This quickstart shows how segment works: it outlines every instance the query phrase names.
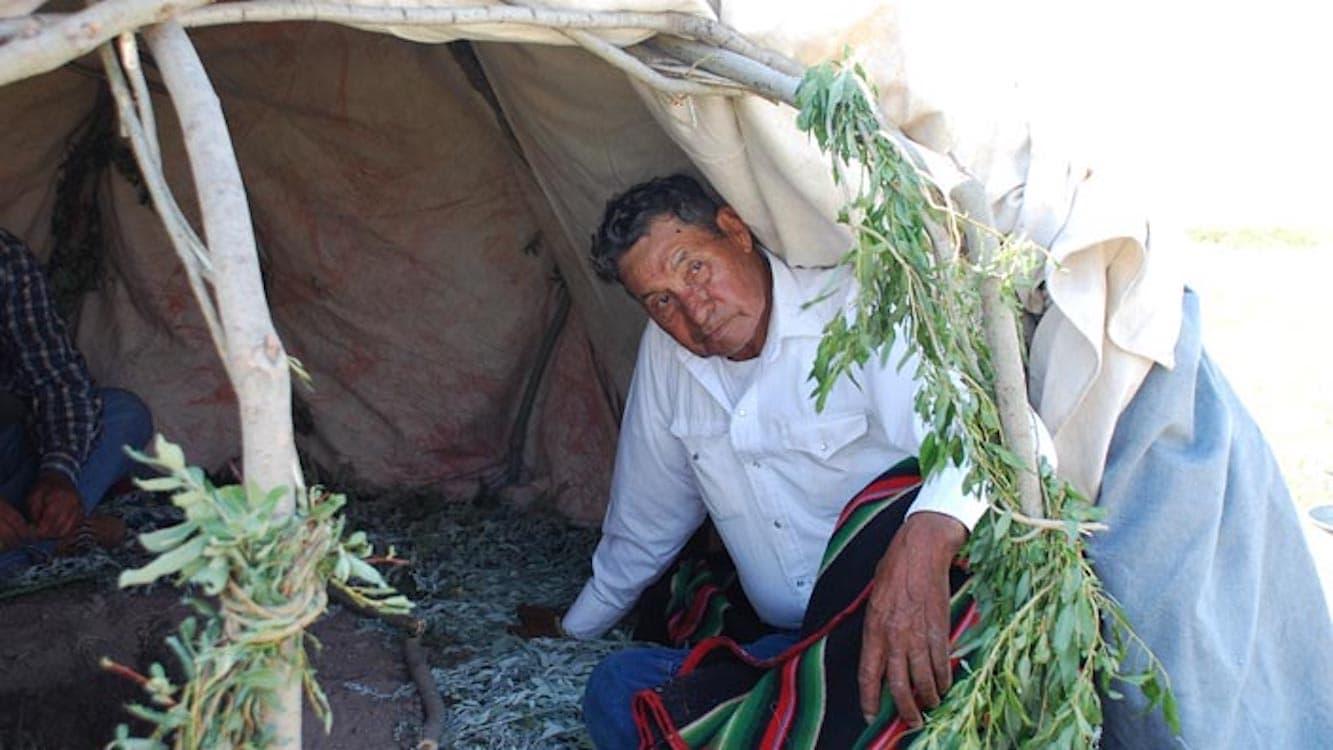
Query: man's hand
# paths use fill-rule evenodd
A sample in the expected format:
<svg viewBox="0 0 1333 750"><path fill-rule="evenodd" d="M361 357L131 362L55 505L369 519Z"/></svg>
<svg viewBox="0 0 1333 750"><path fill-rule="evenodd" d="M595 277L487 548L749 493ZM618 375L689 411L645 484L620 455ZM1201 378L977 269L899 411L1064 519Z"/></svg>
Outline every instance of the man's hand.
<svg viewBox="0 0 1333 750"><path fill-rule="evenodd" d="M36 528L37 537L45 539L57 539L74 532L84 515L82 501L74 484L66 476L56 473L41 473L27 496L28 512Z"/></svg>
<svg viewBox="0 0 1333 750"><path fill-rule="evenodd" d="M922 511L909 517L899 529L876 569L872 592L867 603L858 676L862 710L869 724L879 711L882 690L886 681L900 717L913 729L923 724L922 710L936 707L951 684L952 676L949 664L949 566L967 538L967 531L962 523L947 515Z"/></svg>
<svg viewBox="0 0 1333 750"><path fill-rule="evenodd" d="M31 537L33 532L27 521L18 510L11 505L6 499L0 497L0 551L8 551L20 547Z"/></svg>
<svg viewBox="0 0 1333 750"><path fill-rule="evenodd" d="M545 637L562 637L564 634L560 626L561 613L554 609L539 605L521 604L516 608L519 622L508 627L508 632L526 639Z"/></svg>

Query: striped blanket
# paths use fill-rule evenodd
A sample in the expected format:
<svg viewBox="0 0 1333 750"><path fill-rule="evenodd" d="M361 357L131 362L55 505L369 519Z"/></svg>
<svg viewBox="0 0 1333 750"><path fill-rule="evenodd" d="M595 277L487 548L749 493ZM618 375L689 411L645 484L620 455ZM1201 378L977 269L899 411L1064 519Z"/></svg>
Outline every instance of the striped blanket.
<svg viewBox="0 0 1333 750"><path fill-rule="evenodd" d="M638 693L632 706L642 748L714 748L721 750L832 748L893 748L908 733L886 689L876 719L867 726L860 709L857 675L865 603L870 593L875 567L903 520L920 483L914 463L897 465L864 488L843 510L826 550L797 643L774 658L760 660L748 654L729 628L729 619L746 630L746 617L728 615L748 609L735 603L740 591L727 567L684 561L671 580L667 630L673 643L696 643L674 679L663 686ZM960 570L954 573L952 612L954 641L978 618Z"/></svg>

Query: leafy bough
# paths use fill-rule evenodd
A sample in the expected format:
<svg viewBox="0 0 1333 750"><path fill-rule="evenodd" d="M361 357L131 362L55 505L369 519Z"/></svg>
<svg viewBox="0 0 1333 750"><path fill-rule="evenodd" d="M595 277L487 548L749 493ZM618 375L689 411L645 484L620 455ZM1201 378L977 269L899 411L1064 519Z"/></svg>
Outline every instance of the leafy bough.
<svg viewBox="0 0 1333 750"><path fill-rule="evenodd" d="M315 710L329 729L332 719L326 699L307 660L305 629L327 608L327 586L336 587L361 606L389 614L406 613L413 605L390 587L367 560L373 549L362 531L344 537L343 496L315 487L297 498L295 514L275 519L276 506L288 488L278 488L265 493L238 485L215 487L198 468L187 466L180 448L157 436L153 455L132 454L139 460L159 470L164 476L137 482L144 489L173 493L172 502L185 512L184 522L139 537L144 547L158 556L143 568L122 572L119 586L146 585L172 575L179 586L194 585L213 602L194 597L190 602L198 616L187 618L167 641L186 679L182 685L173 684L161 664L153 664L143 684L152 705L133 705L130 712L156 726L148 738L133 738L123 724L108 747L114 750L145 750L172 747L258 748L267 745L261 713L282 682L280 676L286 669L295 669Z"/></svg>
<svg viewBox="0 0 1333 750"><path fill-rule="evenodd" d="M923 477L951 464L968 468L964 489L988 498L991 508L974 530L964 550L973 574L974 595L983 619L958 644L964 672L914 741L917 748L1093 747L1100 734L1102 695L1118 699L1117 681L1137 685L1177 732L1179 721L1167 677L1159 662L1133 632L1120 606L1108 595L1085 557L1085 535L1098 528L1099 511L1041 461L1039 475L1045 518L1023 513L1018 478L1029 469L1005 444L995 396L996 366L983 331L981 282L998 279L1012 316L1016 287L1044 260L1035 245L1003 239L993 259L969 257L962 250L961 227L993 234L948 206L916 164L910 147L882 128L864 72L857 66L823 65L810 69L797 92L798 122L832 158L835 181L851 183L858 191L839 217L852 231L853 245L846 258L860 289L849 315L835 317L826 327L810 377L820 409L837 381L875 357L886 357L900 335L914 354L920 388L914 408L929 427L918 456Z"/></svg>

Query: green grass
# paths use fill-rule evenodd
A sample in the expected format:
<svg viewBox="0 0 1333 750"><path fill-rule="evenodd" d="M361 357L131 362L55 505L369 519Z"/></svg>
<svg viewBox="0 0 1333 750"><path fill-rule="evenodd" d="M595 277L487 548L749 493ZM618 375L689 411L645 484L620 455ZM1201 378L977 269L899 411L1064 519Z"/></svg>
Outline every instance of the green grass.
<svg viewBox="0 0 1333 750"><path fill-rule="evenodd" d="M1187 229L1186 233L1189 239L1197 243L1235 247L1275 248L1310 248L1329 243L1329 232L1323 230L1301 229L1286 227L1200 227Z"/></svg>

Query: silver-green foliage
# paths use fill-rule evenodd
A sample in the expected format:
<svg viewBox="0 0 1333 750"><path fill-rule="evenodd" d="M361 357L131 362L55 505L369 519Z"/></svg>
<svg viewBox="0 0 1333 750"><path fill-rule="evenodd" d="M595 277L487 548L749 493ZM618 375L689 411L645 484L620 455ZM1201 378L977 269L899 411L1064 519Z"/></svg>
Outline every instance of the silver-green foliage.
<svg viewBox="0 0 1333 750"><path fill-rule="evenodd" d="M274 515L287 487L264 492L238 485L215 487L198 468L187 466L181 449L158 436L154 446L155 456L135 454L135 458L160 470L165 476L138 482L143 489L173 493L172 502L185 512L184 522L141 536L142 545L158 556L145 567L121 573L120 586L146 585L171 575L178 586L194 586L212 600L192 599L197 615L186 620L168 641L185 677L184 684L174 685L161 665L153 664L146 687L151 705L130 706L131 713L156 725L148 738L132 738L127 727L120 726L110 748L123 750L174 747L258 748L266 746L262 713L292 670L296 672L327 731L331 717L325 697L307 661L305 628L326 609L326 586L338 586L360 603L385 612L406 613L413 605L387 585L378 571L366 561L372 548L361 531L345 536L341 511L345 498L317 487L298 497L294 514L283 517Z"/></svg>
<svg viewBox="0 0 1333 750"><path fill-rule="evenodd" d="M799 123L833 159L835 181L851 183L859 191L839 217L853 232L854 244L846 258L860 287L854 311L827 324L811 376L820 408L835 382L877 356L886 356L896 338L903 335L916 358L920 390L914 406L930 429L920 449L921 472L927 476L950 463L969 468L964 488L981 492L993 506L974 531L964 552L970 561L982 621L959 643L965 671L916 740L916 748L1092 747L1098 741L1102 695L1118 698L1117 681L1138 685L1174 728L1178 728L1175 704L1159 662L1134 635L1117 603L1107 594L1086 559L1079 523L1098 518L1098 510L1042 464L1042 484L1046 517L1064 522L1063 530L1043 531L1021 522L1016 475L1024 466L1003 444L994 392L995 370L983 335L979 287L984 276L998 275L1010 301L1016 280L1027 277L1041 257L1035 248L1007 242L991 267L978 268L955 246L941 254L930 236L955 237L962 217L952 212L913 162L911 154L881 127L868 83L859 67L823 65L810 69L798 91ZM1138 670L1125 665L1131 651L1145 666Z"/></svg>

